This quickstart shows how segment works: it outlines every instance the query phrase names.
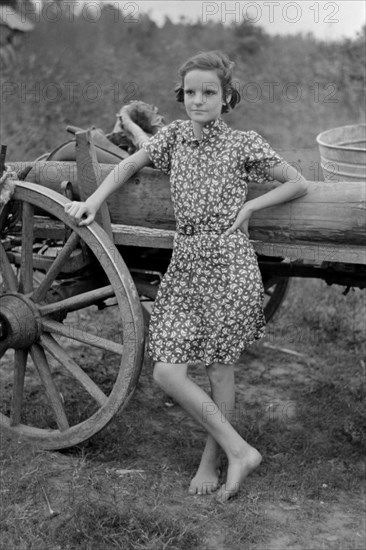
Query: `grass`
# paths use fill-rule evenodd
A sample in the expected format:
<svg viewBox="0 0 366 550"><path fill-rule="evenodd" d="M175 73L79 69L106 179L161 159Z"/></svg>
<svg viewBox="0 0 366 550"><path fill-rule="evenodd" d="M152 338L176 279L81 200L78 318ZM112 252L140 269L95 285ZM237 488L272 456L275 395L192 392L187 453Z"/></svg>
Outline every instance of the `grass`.
<svg viewBox="0 0 366 550"><path fill-rule="evenodd" d="M182 522L163 517L155 510L147 512L143 509L131 508L124 513L113 512L108 506L99 505L81 504L75 511L73 519L67 524L62 525L55 531L55 539L61 541L64 548L71 547L88 548L97 550L108 549L112 547L118 547L130 550L165 548L171 548L175 550L188 550L198 546L199 538L191 529L190 533ZM95 534L95 525L98 525L98 532Z"/></svg>
<svg viewBox="0 0 366 550"><path fill-rule="evenodd" d="M235 424L240 433L261 451L264 457L262 465L247 481L239 497L223 507L210 498L200 500L187 495L187 487L198 463L205 433L177 405L167 406L168 397L153 385L150 363L146 362L134 397L127 409L115 417L107 427L85 443L60 453L46 453L14 441L2 443L1 457L3 480L1 485L3 514L1 527L3 547L25 549L152 549L266 549L285 533L293 541L293 547L312 548L359 549L365 539L362 530L361 513L364 506L366 394L363 366L365 351L361 335L353 335L353 327L346 322L362 312L361 291L344 297L335 285L324 293L322 281L294 279L277 321L278 326L306 321L317 333L316 343L288 341L280 330L270 337L272 345L302 352L303 356L297 357L256 344L245 353L237 370L238 397ZM331 314L335 306L337 310L343 338L336 341L327 328L316 323L318 310ZM199 383L207 387L201 368L194 368L191 373ZM50 519L43 488L48 496L51 507L60 514ZM333 514L342 514L343 523L332 525ZM306 299L311 291L314 302ZM307 306L297 307L305 299Z"/></svg>

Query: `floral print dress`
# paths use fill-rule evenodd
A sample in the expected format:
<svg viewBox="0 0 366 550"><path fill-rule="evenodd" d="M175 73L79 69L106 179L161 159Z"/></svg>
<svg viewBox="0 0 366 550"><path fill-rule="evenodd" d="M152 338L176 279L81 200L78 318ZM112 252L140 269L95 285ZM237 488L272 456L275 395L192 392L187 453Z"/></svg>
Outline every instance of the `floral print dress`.
<svg viewBox="0 0 366 550"><path fill-rule="evenodd" d="M239 230L228 236L223 234L232 224L246 199L249 181L260 182L272 181L264 169L285 162L258 133L252 131L244 132L232 129L220 118L210 122L203 127L199 141L194 137L192 121L177 120L164 128L142 145L155 167L170 176L172 199L177 225L171 262L160 285L150 321L148 351L153 360L170 363L203 362L206 366L215 362L235 363L245 348L265 335L265 320L263 311L264 289L255 251L248 237Z"/></svg>

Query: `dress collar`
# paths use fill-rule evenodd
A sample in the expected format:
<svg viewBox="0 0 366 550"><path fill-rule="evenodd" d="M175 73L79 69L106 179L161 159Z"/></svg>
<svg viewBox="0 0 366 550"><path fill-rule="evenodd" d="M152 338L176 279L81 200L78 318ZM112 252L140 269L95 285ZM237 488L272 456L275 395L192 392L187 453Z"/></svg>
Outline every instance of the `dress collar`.
<svg viewBox="0 0 366 550"><path fill-rule="evenodd" d="M192 142L201 142L206 141L211 138L224 131L227 127L226 123L225 123L220 116L219 118L215 119L204 125L201 131L201 139L199 140L196 138L193 130L193 123L191 120L187 121L182 133L183 140L189 143Z"/></svg>

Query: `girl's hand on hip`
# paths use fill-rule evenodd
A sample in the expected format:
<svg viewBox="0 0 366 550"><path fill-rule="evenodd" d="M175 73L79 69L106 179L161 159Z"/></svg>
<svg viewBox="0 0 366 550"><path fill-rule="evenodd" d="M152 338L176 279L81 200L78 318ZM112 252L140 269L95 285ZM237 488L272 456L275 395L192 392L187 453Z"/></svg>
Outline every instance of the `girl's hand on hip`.
<svg viewBox="0 0 366 550"><path fill-rule="evenodd" d="M252 211L245 204L239 212L235 221L229 229L225 233L225 235L230 235L238 229L243 233L249 238L249 231L248 227L249 221Z"/></svg>
<svg viewBox="0 0 366 550"><path fill-rule="evenodd" d="M73 201L65 205L64 210L76 225L80 226L89 225L94 221L96 213L96 209L92 207L86 202Z"/></svg>

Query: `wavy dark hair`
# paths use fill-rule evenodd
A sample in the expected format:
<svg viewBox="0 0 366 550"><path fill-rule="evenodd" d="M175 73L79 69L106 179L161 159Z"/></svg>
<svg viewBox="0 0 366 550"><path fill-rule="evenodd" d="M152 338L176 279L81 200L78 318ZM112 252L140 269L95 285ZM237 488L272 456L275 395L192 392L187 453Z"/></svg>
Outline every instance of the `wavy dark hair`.
<svg viewBox="0 0 366 550"><path fill-rule="evenodd" d="M187 73L193 70L198 70L215 71L220 79L223 95L225 102L227 96L231 95L230 101L222 106L221 113L226 113L240 102L241 97L239 92L235 87L232 80L232 75L234 64L223 52L216 50L206 52L201 52L190 58L179 68L178 73L180 81L176 86L174 90L176 95L177 102L184 102L184 79Z"/></svg>

